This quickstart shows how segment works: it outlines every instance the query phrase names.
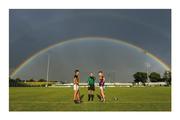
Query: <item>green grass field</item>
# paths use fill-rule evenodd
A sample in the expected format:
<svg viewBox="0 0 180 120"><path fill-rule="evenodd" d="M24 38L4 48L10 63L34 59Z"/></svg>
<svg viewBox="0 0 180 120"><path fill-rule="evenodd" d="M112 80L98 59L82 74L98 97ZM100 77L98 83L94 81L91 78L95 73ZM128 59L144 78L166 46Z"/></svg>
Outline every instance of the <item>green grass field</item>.
<svg viewBox="0 0 180 120"><path fill-rule="evenodd" d="M107 88L105 89L106 101L105 103L99 102L98 97L95 95L99 94L99 90L100 89L96 88L94 101L87 102L87 88L80 88L80 92L83 96L82 101L83 99L83 103L79 104L74 104L72 99L73 97L73 89L71 88L50 88L26 87L16 88L11 87L9 93L9 99L10 101L9 106L9 110L12 111L171 111L171 88L169 87L141 87L137 88L133 87L129 88L116 87L112 88ZM114 96L118 98L118 100L113 100Z"/></svg>

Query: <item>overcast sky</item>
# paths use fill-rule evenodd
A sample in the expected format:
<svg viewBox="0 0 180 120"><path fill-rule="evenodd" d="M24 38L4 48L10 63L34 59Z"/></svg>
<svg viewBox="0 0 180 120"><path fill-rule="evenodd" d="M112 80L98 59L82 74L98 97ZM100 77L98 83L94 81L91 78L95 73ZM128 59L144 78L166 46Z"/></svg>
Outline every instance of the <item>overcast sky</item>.
<svg viewBox="0 0 180 120"><path fill-rule="evenodd" d="M39 51L51 45L70 39L84 37L95 37L93 36L102 37L107 37L122 40L130 43L140 47L148 51L161 59L170 66L171 60L171 10L125 10L121 9L117 10L57 10L15 10L13 9L9 11L9 28L10 62L10 71L11 73L14 69L28 58Z"/></svg>

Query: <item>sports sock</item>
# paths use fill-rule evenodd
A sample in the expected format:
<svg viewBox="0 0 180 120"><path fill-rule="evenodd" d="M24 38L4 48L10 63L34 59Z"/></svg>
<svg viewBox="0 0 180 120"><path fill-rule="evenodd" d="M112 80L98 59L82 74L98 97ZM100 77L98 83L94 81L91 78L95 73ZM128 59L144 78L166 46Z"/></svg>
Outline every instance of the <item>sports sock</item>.
<svg viewBox="0 0 180 120"><path fill-rule="evenodd" d="M92 95L88 94L88 101L90 101L91 96Z"/></svg>
<svg viewBox="0 0 180 120"><path fill-rule="evenodd" d="M94 95L91 95L91 101L93 101L94 97Z"/></svg>

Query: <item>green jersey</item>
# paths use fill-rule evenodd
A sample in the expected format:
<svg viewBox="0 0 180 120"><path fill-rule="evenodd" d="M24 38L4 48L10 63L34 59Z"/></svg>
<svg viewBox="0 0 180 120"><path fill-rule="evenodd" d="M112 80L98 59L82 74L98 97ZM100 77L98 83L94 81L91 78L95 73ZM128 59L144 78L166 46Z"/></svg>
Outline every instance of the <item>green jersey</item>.
<svg viewBox="0 0 180 120"><path fill-rule="evenodd" d="M88 85L93 86L94 86L95 82L95 77L88 77Z"/></svg>

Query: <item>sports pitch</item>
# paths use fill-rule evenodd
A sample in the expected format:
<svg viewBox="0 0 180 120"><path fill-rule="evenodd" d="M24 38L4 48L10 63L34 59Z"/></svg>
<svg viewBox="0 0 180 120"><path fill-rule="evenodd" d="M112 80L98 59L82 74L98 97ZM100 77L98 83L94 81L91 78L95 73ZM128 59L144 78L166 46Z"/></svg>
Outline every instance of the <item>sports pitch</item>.
<svg viewBox="0 0 180 120"><path fill-rule="evenodd" d="M98 100L97 94L99 94L99 88L96 88L94 101L88 101L87 98L87 88L80 88L80 93L82 97L82 101L84 101L80 104L74 104L73 99L72 101L73 95L73 89L72 87L66 88L58 87L60 88L55 88L49 87L49 88L27 87L20 87L22 88L14 87L10 87L9 92L9 110L12 111L171 111L171 88L169 87L133 87L129 88L117 87L109 87L105 88L106 101L107 102L103 103Z"/></svg>

